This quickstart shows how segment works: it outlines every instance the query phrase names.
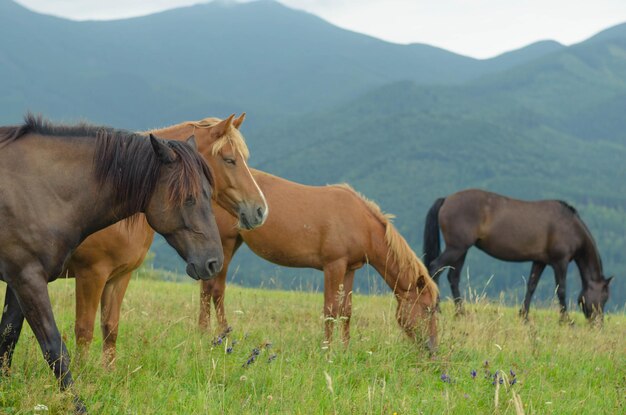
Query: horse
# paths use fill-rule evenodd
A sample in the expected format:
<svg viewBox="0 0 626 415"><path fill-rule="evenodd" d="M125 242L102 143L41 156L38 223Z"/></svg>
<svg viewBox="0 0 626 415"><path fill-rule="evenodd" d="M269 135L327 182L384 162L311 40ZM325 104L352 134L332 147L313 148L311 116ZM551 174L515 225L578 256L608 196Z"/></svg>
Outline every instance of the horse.
<svg viewBox="0 0 626 415"><path fill-rule="evenodd" d="M85 355L93 338L94 324L99 304L101 305L101 328L103 339L103 363L106 368L113 369L116 357L116 344L120 311L123 299L133 271L141 265L152 243L154 233L142 214L134 222L122 221L106 228L88 237L75 251L67 263L65 275L76 278L76 313L75 332L79 359ZM250 230L263 224L268 214L267 202L247 167L249 152L242 134L239 129L245 118L244 114L234 119L234 114L223 120L209 117L199 121L189 121L149 132L166 138L180 140L194 133L199 151L212 171L215 183L213 198L221 207L238 219L237 227Z"/></svg>
<svg viewBox="0 0 626 415"><path fill-rule="evenodd" d="M518 262L533 261L520 316L527 320L531 299L546 265L553 267L562 322L569 321L566 302L566 275L569 262L574 261L578 267L582 281L582 290L578 301L587 319L594 321L602 318L604 307L609 297L609 284L612 278L605 279L600 256L593 237L574 207L563 201L557 200L525 201L509 198L498 194L476 189L468 189L436 200L426 215L423 244L425 262L437 283L442 269L449 266L448 277L457 311L462 312L462 301L459 289L460 274L468 249L473 246L500 260ZM440 241L440 228L446 245L445 250L441 254Z"/></svg>
<svg viewBox="0 0 626 415"><path fill-rule="evenodd" d="M253 169L252 173L262 190L273 213L263 227L253 230L238 230L233 225L234 219L225 211L214 205L215 212L225 256L224 266L216 278L202 284L199 323L202 328L208 327L212 299L216 309L220 330L227 331L227 323L224 311L225 282L230 261L243 242L257 255L278 265L323 270L324 276L325 343L330 344L335 321L342 322L342 341L347 345L350 338L350 322L352 311L352 290L355 271L366 264L372 265L392 290L397 300L396 319L406 334L413 340L419 333L433 353L436 348L437 322L434 307L438 291L426 268L391 222L391 215L384 214L378 206L345 184L316 187L299 184ZM422 325L416 334L417 323Z"/></svg>
<svg viewBox="0 0 626 415"><path fill-rule="evenodd" d="M210 279L223 265L223 254L210 202L213 182L209 168L196 150L193 137L184 142L163 140L149 133L149 138L125 131L82 124L74 126L56 125L27 113L23 125L0 127L0 229L0 278L8 284L0 327L0 356L5 374L10 369L13 354L25 317L33 330L45 359L59 381L61 390L71 389L73 383L68 352L54 320L47 285L61 275L64 264L70 254L87 236L120 220L144 212L149 225L161 234L187 262L187 272L194 279ZM84 404L74 393L75 412L87 412Z"/></svg>

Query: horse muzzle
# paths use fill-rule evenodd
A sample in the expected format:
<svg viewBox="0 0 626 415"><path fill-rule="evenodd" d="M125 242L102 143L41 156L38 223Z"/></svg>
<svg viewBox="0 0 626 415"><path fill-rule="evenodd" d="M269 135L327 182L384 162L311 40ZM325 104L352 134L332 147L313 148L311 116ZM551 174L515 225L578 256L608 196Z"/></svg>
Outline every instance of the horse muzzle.
<svg viewBox="0 0 626 415"><path fill-rule="evenodd" d="M267 217L267 208L261 206L255 205L252 206L244 205L239 207L239 228L247 230L251 230L263 225Z"/></svg>
<svg viewBox="0 0 626 415"><path fill-rule="evenodd" d="M195 280L208 280L216 277L221 270L223 266L223 261L216 258L209 258L204 264L204 266L198 266L195 262L191 262L187 264L186 271L189 276Z"/></svg>

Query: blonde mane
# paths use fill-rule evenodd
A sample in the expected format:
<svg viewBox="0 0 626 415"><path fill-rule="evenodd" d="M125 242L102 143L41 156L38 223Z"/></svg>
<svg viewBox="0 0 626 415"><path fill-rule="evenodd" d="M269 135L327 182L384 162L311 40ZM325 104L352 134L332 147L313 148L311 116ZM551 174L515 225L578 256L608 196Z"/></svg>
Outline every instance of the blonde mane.
<svg viewBox="0 0 626 415"><path fill-rule="evenodd" d="M394 215L384 213L377 204L360 193L344 182L335 186L346 189L350 191L360 198L371 212L385 228L385 240L389 250L389 254L391 258L399 267L399 273L408 275L412 283L418 286L418 282L421 278L425 288L431 293L433 300L437 299L438 293L438 288L436 284L429 274L428 270L421 260L417 257L404 238L397 230L392 222Z"/></svg>
<svg viewBox="0 0 626 415"><path fill-rule="evenodd" d="M231 126L226 134L214 142L211 148L211 152L213 156L218 155L225 145L229 143L232 145L234 150L241 153L242 157L247 161L249 158L249 150L243 136L236 127ZM145 131L144 134L152 133L158 135L158 130L165 130L174 129L181 126L190 126L195 128L206 129L211 127L223 120L213 117L208 117L198 121L187 121L166 127Z"/></svg>
<svg viewBox="0 0 626 415"><path fill-rule="evenodd" d="M249 150L243 136L237 128L231 126L227 134L215 141L211 149L212 153L214 156L218 154L226 144L230 143L233 147L234 150L240 152L242 156L247 161L249 157ZM208 128L222 121L221 119L213 117L208 117L198 121L189 121L182 123L197 128Z"/></svg>

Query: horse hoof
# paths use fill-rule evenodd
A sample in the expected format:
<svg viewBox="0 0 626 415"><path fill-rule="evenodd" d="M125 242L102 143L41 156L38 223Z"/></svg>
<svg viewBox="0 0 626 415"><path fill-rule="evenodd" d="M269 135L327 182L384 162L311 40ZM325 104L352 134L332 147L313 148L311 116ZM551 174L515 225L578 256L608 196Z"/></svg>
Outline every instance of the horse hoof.
<svg viewBox="0 0 626 415"><path fill-rule="evenodd" d="M74 396L73 400L74 406L74 413L77 414L88 414L87 409L85 405L81 399L77 396Z"/></svg>
<svg viewBox="0 0 626 415"><path fill-rule="evenodd" d="M524 309L520 309L518 315L521 320L525 323L527 323L529 322L529 318L528 314Z"/></svg>

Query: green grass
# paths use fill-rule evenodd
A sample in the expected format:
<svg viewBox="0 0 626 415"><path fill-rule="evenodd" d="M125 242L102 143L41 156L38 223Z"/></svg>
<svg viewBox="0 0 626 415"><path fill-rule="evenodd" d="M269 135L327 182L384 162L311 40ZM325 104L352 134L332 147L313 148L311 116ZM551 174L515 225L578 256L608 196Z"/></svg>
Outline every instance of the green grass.
<svg viewBox="0 0 626 415"><path fill-rule="evenodd" d="M227 314L234 331L224 345L212 346L213 335L197 330L198 286L136 279L130 285L123 309L116 370L108 372L100 367L101 338L97 335L87 360L72 365L77 389L93 414L167 414L262 413L349 414L517 413L513 399L520 399L526 414L613 414L626 412L626 314L609 314L602 330L589 328L580 312L572 313L574 326L559 325L556 309L531 310L531 322L525 325L517 317L517 310L480 300L467 304L468 315L455 319L450 301L443 302L440 320L440 350L435 360L403 337L394 320L395 301L389 296L355 296L351 344L346 350L337 342L328 350L323 349L322 295L317 293L270 291L230 286L227 292ZM58 392L55 380L45 364L31 331L25 328L17 348L11 377L0 381L0 413L33 413L36 404L46 404L49 414L66 413L71 406L71 398ZM73 321L74 309L74 282L65 280L50 285L57 321L71 351L74 347ZM511 380L510 370L516 372L517 384L494 386L485 373L500 370ZM271 341L271 348L262 348L257 362L242 368L252 349ZM232 354L225 351L236 340ZM441 380L444 373L450 377L450 383ZM470 373L474 368L478 374L473 380ZM268 362L270 355L276 354L275 360Z"/></svg>

